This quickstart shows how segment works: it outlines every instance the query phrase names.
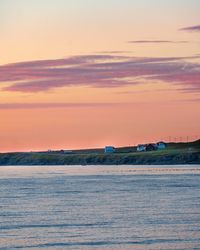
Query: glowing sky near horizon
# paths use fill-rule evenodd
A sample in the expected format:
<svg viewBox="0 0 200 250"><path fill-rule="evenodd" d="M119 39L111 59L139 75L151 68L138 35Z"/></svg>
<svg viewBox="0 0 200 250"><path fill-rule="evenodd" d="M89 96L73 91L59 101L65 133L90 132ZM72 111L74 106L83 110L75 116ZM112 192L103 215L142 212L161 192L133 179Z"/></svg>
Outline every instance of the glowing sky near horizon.
<svg viewBox="0 0 200 250"><path fill-rule="evenodd" d="M166 140L170 138L196 138L200 136L200 24L200 1L196 0L94 0L0 0L0 115L1 119L0 128L0 151L44 150L48 149L101 147L105 145L123 146L158 140Z"/></svg>

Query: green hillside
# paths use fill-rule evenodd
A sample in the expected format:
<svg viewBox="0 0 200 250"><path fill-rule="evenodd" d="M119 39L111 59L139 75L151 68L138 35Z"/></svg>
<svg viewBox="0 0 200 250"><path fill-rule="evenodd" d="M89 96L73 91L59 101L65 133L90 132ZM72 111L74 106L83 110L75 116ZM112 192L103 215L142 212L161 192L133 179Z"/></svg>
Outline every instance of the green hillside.
<svg viewBox="0 0 200 250"><path fill-rule="evenodd" d="M97 149L77 150L67 153L60 151L45 152L17 153L4 153L0 154L0 165L108 165L131 164L137 165L144 164L200 164L200 140L188 143L168 143L166 149L154 151L144 152L137 152L137 147L129 147L117 148L115 152L110 154L105 154L103 149Z"/></svg>

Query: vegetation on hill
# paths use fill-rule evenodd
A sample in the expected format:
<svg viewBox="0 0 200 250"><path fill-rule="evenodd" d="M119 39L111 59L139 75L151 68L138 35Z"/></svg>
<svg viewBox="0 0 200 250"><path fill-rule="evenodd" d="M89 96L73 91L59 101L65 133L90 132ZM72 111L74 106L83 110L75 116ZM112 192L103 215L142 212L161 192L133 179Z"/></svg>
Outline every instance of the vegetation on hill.
<svg viewBox="0 0 200 250"><path fill-rule="evenodd" d="M136 147L131 147L117 148L115 153L107 154L104 153L103 149L98 149L76 150L69 153L63 153L62 151L44 152L18 153L4 153L0 154L0 165L123 165L127 164L132 165L159 164L157 165L166 164L200 164L200 140L188 143L168 143L166 149L162 150L153 151L147 152L137 152Z"/></svg>

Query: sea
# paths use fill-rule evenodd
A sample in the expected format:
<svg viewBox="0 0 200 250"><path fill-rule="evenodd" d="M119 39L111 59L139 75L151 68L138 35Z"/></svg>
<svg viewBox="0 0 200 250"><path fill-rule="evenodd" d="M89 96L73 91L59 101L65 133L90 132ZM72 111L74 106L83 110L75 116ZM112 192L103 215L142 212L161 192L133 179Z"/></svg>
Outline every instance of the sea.
<svg viewBox="0 0 200 250"><path fill-rule="evenodd" d="M0 166L0 249L75 249L79 250L92 249L111 249L115 250L132 249L142 250L146 249L159 250L177 249L181 250L188 249L200 249L200 165L181 165L177 166L22 166Z"/></svg>

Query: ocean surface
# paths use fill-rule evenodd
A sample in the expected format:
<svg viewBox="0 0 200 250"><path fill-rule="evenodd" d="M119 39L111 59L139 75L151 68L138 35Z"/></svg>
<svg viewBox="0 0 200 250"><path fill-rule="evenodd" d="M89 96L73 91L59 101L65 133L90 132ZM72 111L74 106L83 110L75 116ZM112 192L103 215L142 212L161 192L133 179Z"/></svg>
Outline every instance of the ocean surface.
<svg viewBox="0 0 200 250"><path fill-rule="evenodd" d="M135 249L139 250L150 249L154 250L161 249L200 249L200 165L186 166L70 166L0 167L0 249L116 249Z"/></svg>

